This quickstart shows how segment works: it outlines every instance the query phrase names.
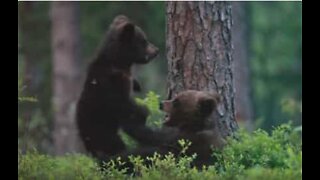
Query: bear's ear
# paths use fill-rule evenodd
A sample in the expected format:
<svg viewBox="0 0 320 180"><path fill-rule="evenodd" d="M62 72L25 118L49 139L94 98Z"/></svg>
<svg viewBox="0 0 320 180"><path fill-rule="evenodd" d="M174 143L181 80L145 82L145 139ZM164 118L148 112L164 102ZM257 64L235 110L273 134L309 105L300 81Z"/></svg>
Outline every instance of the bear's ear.
<svg viewBox="0 0 320 180"><path fill-rule="evenodd" d="M123 41L128 41L132 40L132 39L134 36L135 32L135 28L134 24L130 23L126 23L121 29L120 36L120 40Z"/></svg>
<svg viewBox="0 0 320 180"><path fill-rule="evenodd" d="M216 101L213 99L209 98L207 99L203 99L199 100L199 104L198 105L200 113L205 116L210 115L212 112L216 107Z"/></svg>
<svg viewBox="0 0 320 180"><path fill-rule="evenodd" d="M112 24L115 25L119 25L121 23L127 22L130 20L124 15L119 15L115 17Z"/></svg>

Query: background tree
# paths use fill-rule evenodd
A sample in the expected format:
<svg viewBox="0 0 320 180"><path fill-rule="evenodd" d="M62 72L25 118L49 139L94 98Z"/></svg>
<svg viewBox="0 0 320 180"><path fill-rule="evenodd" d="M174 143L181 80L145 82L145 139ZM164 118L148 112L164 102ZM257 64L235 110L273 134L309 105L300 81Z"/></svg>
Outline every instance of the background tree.
<svg viewBox="0 0 320 180"><path fill-rule="evenodd" d="M302 2L250 2L251 11L250 50L252 54L250 62L253 93L253 104L255 108L256 126L270 131L272 127L291 120L296 125L301 124L302 77Z"/></svg>
<svg viewBox="0 0 320 180"><path fill-rule="evenodd" d="M170 99L174 95L181 91L189 89L202 90L216 90L222 97L222 104L218 109L218 114L215 115L219 118L219 128L223 136L230 135L237 129L237 125L234 114L234 95L232 66L233 60L231 54L231 7L229 2L167 2L166 6L167 24L167 56L169 69L168 80L168 97Z"/></svg>
<svg viewBox="0 0 320 180"><path fill-rule="evenodd" d="M79 44L80 32L78 14L79 6L78 2L52 2L51 8L52 34L53 69L53 99L54 121L54 142L56 154L62 154L66 152L77 152L79 144L77 129L75 122L75 110L76 104L79 94L81 88L79 74Z"/></svg>
<svg viewBox="0 0 320 180"><path fill-rule="evenodd" d="M20 46L18 53L18 79L20 86L19 91L25 96L30 96L35 97L38 101L34 103L27 102L19 103L18 114L19 114L18 123L18 132L19 146L24 150L35 147L40 151L51 152L51 143L52 144L50 136L51 108L50 102L51 92L51 83L50 78L51 70L50 55L49 32L48 9L48 3L44 2L20 2L18 4L18 43Z"/></svg>
<svg viewBox="0 0 320 180"><path fill-rule="evenodd" d="M234 75L235 97L235 104L236 118L237 122L242 124L249 130L253 130L253 114L251 92L251 87L252 89L250 76L251 78L249 63L250 56L249 55L249 29L250 17L249 19L250 8L249 4L245 2L238 2L232 2L232 15L233 21L232 34L232 38L234 49L233 53L234 65Z"/></svg>
<svg viewBox="0 0 320 180"><path fill-rule="evenodd" d="M23 79L20 80L26 83L21 87L21 91L23 91L29 95L35 93L35 81L33 80L35 71L35 67L31 66L36 59L34 49L29 47L26 43L33 39L32 32L32 26L37 23L33 17L34 2L21 3L18 9L19 13L18 25L19 27L18 31L23 31L25 35L20 35L19 42L20 50L22 50L24 54L24 58L23 69L19 71L23 74ZM23 134L24 139L25 138L22 149L24 151L29 148L26 140L28 137L29 126L34 108L33 104L28 103L23 105L22 104L24 111L21 112L24 121L23 126L24 131L19 135Z"/></svg>

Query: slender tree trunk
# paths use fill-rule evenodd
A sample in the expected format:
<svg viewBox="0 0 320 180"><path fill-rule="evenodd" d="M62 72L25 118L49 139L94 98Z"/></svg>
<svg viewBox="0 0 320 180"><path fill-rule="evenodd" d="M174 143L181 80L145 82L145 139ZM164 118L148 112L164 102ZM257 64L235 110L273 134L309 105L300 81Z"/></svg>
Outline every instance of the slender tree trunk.
<svg viewBox="0 0 320 180"><path fill-rule="evenodd" d="M221 132L222 136L232 135L237 128L237 124L235 120L234 109L234 95L232 66L231 43L231 7L229 2L177 2L166 2L167 16L166 42L168 65L169 70L168 79L168 98L170 98L175 94L184 90L190 89L201 90L216 90L222 97L222 103L218 108L218 112L216 115L219 119L218 126Z"/></svg>
<svg viewBox="0 0 320 180"><path fill-rule="evenodd" d="M21 30L23 33L21 42L22 42L23 51L24 55L24 78L23 82L29 86L28 89L33 89L32 79L34 70L32 65L32 61L35 61L35 57L32 56L36 53L34 53L32 48L28 44L32 38L32 28L35 24L35 22L33 19L33 10L34 2L19 2L19 23Z"/></svg>
<svg viewBox="0 0 320 180"><path fill-rule="evenodd" d="M234 51L233 55L234 59L235 94L235 99L236 119L239 123L243 123L248 130L253 130L253 112L252 108L251 87L250 79L249 58L249 36L248 32L249 28L248 19L248 6L247 2L232 2L232 10L233 22L234 22L232 30L232 37L234 47Z"/></svg>
<svg viewBox="0 0 320 180"><path fill-rule="evenodd" d="M79 95L80 86L79 82L80 78L79 73L79 27L78 10L79 6L78 2L66 2L59 1L51 3L52 36L53 67L53 100L54 122L54 142L56 154L63 154L67 152L75 152L79 151L79 143L76 125L75 122L75 107L77 99Z"/></svg>
<svg viewBox="0 0 320 180"><path fill-rule="evenodd" d="M35 61L37 60L35 56L36 54L34 48L31 47L30 42L34 42L34 38L32 28L37 23L34 19L34 15L33 8L35 2L19 2L18 11L18 23L20 30L21 34L19 41L21 43L19 48L23 54L23 80L22 78L23 86L23 93L27 96L34 96L36 91L35 84L33 80L35 75L35 70L37 69L33 66ZM34 112L34 105L28 103L26 104L22 104L19 109L22 116L23 122L24 120L23 127L23 138L24 138L22 147L22 151L25 152L28 148L29 130L29 126L31 119L32 115Z"/></svg>

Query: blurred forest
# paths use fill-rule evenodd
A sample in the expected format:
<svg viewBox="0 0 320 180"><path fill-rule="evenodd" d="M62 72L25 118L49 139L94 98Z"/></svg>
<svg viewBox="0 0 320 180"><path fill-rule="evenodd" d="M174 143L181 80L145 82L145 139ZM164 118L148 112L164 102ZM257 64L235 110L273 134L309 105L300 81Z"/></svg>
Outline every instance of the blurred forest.
<svg viewBox="0 0 320 180"><path fill-rule="evenodd" d="M245 14L242 25L246 26L245 38L235 48L239 47L244 48L247 53L247 68L249 72L247 87L252 107L252 123L253 129L261 128L267 130L282 123L290 121L295 125L302 125L302 2L241 2ZM41 152L53 153L54 107L53 67L52 16L51 2L18 2L18 42L19 46L18 57L18 86L19 96L33 97L34 99L19 102L18 115L18 146L23 150L36 147ZM166 98L167 63L166 58L166 32L165 2L157 2L145 1L143 2L73 2L76 8L74 21L78 21L78 28L75 33L79 33L79 53L76 58L77 73L81 76L76 80L80 88L76 94L80 92L88 64L106 30L114 17L119 14L125 14L145 31L150 41L160 48L160 55L150 63L144 66L135 68L137 79L142 82L143 92L136 95L143 98L148 91L153 91L160 95L161 100ZM237 33L237 29L233 29L234 33ZM234 62L238 57L234 56Z"/></svg>

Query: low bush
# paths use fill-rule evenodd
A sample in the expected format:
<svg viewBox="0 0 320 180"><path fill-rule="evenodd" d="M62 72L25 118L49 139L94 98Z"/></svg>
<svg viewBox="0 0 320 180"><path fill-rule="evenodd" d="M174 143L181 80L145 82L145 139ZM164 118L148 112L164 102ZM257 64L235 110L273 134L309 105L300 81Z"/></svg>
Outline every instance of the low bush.
<svg viewBox="0 0 320 180"><path fill-rule="evenodd" d="M58 157L40 154L36 151L27 152L26 154L18 153L18 175L19 179L114 179L139 179L143 180L156 179L191 179L237 179L244 180L249 179L270 180L277 180L288 179L293 180L302 178L302 149L301 132L302 128L293 128L288 123L275 128L270 135L263 130L256 130L252 134L240 129L237 133L235 137L228 140L228 145L222 150L213 152L213 156L218 160L212 165L199 170L190 165L195 156L184 156L182 152L180 157L175 158L171 153L164 156L155 153L152 157L148 157L152 165L147 167L139 156L130 158L134 164L135 176L126 174L124 170L118 170L116 167L121 163L121 159L114 161L108 162L105 169L101 170L93 159L87 156L79 154L70 154Z"/></svg>

